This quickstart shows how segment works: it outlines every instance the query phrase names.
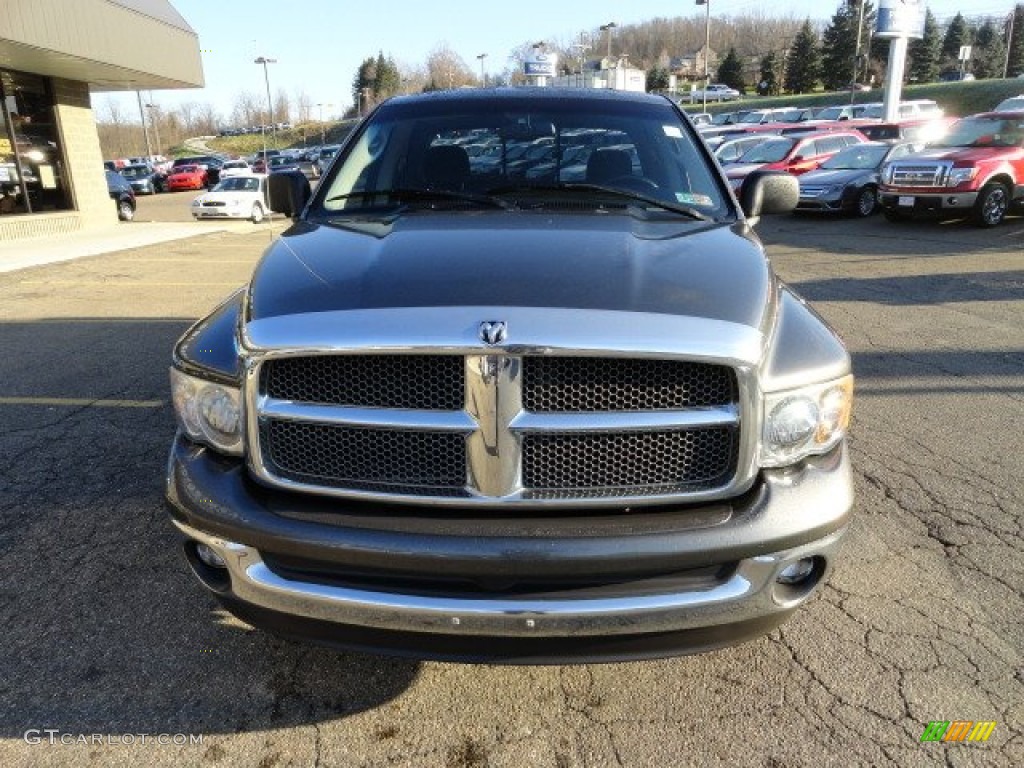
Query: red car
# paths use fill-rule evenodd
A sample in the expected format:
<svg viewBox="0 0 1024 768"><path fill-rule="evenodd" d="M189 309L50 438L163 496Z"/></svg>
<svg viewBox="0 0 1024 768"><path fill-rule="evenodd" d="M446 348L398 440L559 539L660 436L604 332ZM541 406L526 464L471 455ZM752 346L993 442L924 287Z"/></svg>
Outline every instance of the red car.
<svg viewBox="0 0 1024 768"><path fill-rule="evenodd" d="M169 191L188 190L198 190L206 188L208 184L208 176L207 171L198 165L186 165L175 169L173 173L167 177L166 186Z"/></svg>
<svg viewBox="0 0 1024 768"><path fill-rule="evenodd" d="M734 191L738 191L747 175L755 170L779 170L798 175L817 168L820 164L847 146L865 142L866 138L856 130L811 130L804 133L797 133L771 138L749 150L735 162L725 166L726 174Z"/></svg>

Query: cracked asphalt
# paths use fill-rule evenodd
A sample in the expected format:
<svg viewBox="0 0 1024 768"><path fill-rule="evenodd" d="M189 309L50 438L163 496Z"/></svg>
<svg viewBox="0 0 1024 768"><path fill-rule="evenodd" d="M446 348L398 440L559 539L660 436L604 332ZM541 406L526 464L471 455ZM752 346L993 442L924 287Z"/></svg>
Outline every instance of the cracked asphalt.
<svg viewBox="0 0 1024 768"><path fill-rule="evenodd" d="M164 463L174 427L168 400L167 368L172 343L186 327L244 280L270 235L264 226L0 275L0 765L46 765L530 767L625 766L1024 766L1024 541L1024 217L985 232L961 223L861 221L776 217L759 227L777 270L840 332L853 354L857 388L851 447L856 474L856 516L830 584L782 628L756 641L705 655L625 664L528 668L428 663L332 652L255 632L220 610L189 573L162 504ZM986 743L920 743L920 735L931 720L997 721ZM201 745L108 744L128 734L202 734ZM28 729L52 729L93 743L26 743Z"/></svg>

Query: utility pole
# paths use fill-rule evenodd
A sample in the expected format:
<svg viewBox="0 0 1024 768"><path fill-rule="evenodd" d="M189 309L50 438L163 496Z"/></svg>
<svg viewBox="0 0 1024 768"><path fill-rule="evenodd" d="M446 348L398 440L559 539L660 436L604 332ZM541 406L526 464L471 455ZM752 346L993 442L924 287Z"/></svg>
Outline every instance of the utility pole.
<svg viewBox="0 0 1024 768"><path fill-rule="evenodd" d="M856 85L857 87L862 32L864 12L865 0L858 0L858 5L859 9L855 52L853 62L853 73L850 85L850 104L854 104Z"/></svg>
<svg viewBox="0 0 1024 768"><path fill-rule="evenodd" d="M704 77L703 100L702 112L707 112L707 94L710 83L709 68L710 40L710 0L696 0L696 5L704 5L706 9L705 30L704 65Z"/></svg>
<svg viewBox="0 0 1024 768"><path fill-rule="evenodd" d="M323 110L324 106L331 107L334 105L330 103L319 103L316 105L319 109L319 117L321 137L321 145L325 144L325 128L323 118Z"/></svg>
<svg viewBox="0 0 1024 768"><path fill-rule="evenodd" d="M486 76L484 68L484 59L489 55L486 53L481 53L475 57L480 61L480 71L481 87L486 88Z"/></svg>
<svg viewBox="0 0 1024 768"><path fill-rule="evenodd" d="M153 126L155 136L156 148L156 154L161 154L160 150L161 144L158 125L159 119L159 109L158 105L152 103L148 103L144 105L150 112L150 121ZM156 112L156 118L153 117L153 112ZM151 151L150 155L154 154Z"/></svg>
<svg viewBox="0 0 1024 768"><path fill-rule="evenodd" d="M149 132L147 126L145 112L144 110L140 92L136 91L140 116L144 132L147 155L148 156L153 154L150 142Z"/></svg>

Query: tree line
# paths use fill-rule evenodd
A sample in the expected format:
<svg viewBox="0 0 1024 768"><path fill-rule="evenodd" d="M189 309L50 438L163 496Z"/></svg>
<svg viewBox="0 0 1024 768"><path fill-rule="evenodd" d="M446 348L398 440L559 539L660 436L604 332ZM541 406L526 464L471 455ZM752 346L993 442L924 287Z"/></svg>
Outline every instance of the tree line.
<svg viewBox="0 0 1024 768"><path fill-rule="evenodd" d="M614 62L647 70L649 91L667 88L670 73L680 57L691 57L705 46L705 17L699 13L691 17L658 18L602 30L597 27L567 36L521 43L501 58L497 53L470 63L445 43L435 47L422 63L400 63L382 51L365 58L356 70L348 93L339 93L335 104L314 103L302 89L290 94L283 87L276 92L271 116L264 96L255 91L239 91L227 115L208 104L190 102L171 109L145 109L151 145L156 153L164 153L190 136L215 134L224 127L253 128L273 122L312 123L338 115L346 105L344 116L357 116L395 94L484 85L512 85L524 83L523 63L539 47L558 56L560 73L571 75L596 66L610 51ZM889 42L872 37L876 14L874 3L864 0L862 20L860 0L841 0L835 13L826 25L759 12L712 18L711 50L727 52L718 60L714 79L744 92L777 93L805 93L817 89L844 90L855 80L861 83L882 83L888 59ZM1024 3L1018 3L1006 18L968 18L960 14L940 25L930 10L926 14L923 39L910 42L905 77L908 82L932 82L944 72L960 70L959 48L970 45L973 53L963 67L978 79L1024 74ZM140 118L111 99L96 112L104 157L144 154L145 145ZM691 80L701 73L689 72Z"/></svg>

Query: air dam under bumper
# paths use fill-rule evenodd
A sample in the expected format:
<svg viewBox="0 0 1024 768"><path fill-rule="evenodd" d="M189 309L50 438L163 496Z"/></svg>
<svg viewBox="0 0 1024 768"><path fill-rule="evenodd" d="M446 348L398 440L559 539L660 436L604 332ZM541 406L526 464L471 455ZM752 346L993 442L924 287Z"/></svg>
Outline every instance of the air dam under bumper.
<svg viewBox="0 0 1024 768"><path fill-rule="evenodd" d="M379 528L365 528L365 506L331 499L325 504L337 510L337 523L324 522L325 501L266 489L250 482L241 463L224 459L179 437L172 450L167 494L173 521L187 538L186 551L197 575L230 611L252 624L293 637L338 647L426 658L513 663L550 663L648 658L709 650L759 636L781 623L826 580L848 520L852 500L851 473L844 446L797 469L765 472L755 489L731 503L618 512L619 525L589 528L578 515L567 522L566 535L528 536L538 520L522 520L523 536L440 533L382 523ZM298 578L272 565L280 557L334 563L343 569L393 562L395 571L428 575L544 572L555 585L563 573L566 587L515 594L400 590L383 586L344 585L325 577ZM794 586L778 582L780 571L802 558L814 558L814 570L805 582ZM579 573L600 571L619 576L610 587L572 586ZM224 560L226 569L209 568L194 555L196 542L206 544ZM621 524L631 518L681 521L676 531L670 523L650 531ZM629 572L652 563L662 575ZM595 513L607 522L608 509ZM688 580L692 570L706 575ZM344 525L348 513L357 524Z"/></svg>

